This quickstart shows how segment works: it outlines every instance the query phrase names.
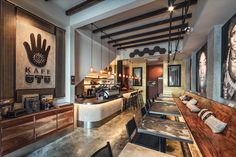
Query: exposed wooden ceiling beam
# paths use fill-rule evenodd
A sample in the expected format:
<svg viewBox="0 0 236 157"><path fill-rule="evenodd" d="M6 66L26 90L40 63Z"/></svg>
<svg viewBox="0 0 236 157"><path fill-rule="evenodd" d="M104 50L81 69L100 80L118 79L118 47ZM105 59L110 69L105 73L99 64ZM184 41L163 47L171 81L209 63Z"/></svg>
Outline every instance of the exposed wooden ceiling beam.
<svg viewBox="0 0 236 157"><path fill-rule="evenodd" d="M164 38L169 37L169 34L162 34L164 35L160 35L152 37L140 39L127 42L126 42L115 44L112 46L114 47L126 45L132 44L140 42L151 41L151 40L160 39ZM185 34L185 31L179 31L181 32L177 32L171 33L171 37L179 35Z"/></svg>
<svg viewBox="0 0 236 157"><path fill-rule="evenodd" d="M138 44L126 46L120 47L116 49L118 50L123 49L136 47L148 45L158 44L159 43L167 42L170 40L168 39L162 39L164 40L160 40L149 42ZM181 38L177 37L175 38L171 38L170 41L174 41L179 39L183 39L183 37L179 37Z"/></svg>
<svg viewBox="0 0 236 157"><path fill-rule="evenodd" d="M69 9L65 12L67 16L69 16L81 11L94 5L100 2L105 1L103 0L87 0Z"/></svg>
<svg viewBox="0 0 236 157"><path fill-rule="evenodd" d="M116 42L115 43L120 41L132 39L140 37L142 37L155 34L165 32L170 30L168 29L176 30L174 29L179 29L183 27L184 28L188 26L188 25L186 22L185 24L181 25L183 24L173 26L170 28L171 27L167 27L160 29L156 30L143 33L133 35L124 37L122 38L110 40L109 39L108 43L112 43Z"/></svg>
<svg viewBox="0 0 236 157"><path fill-rule="evenodd" d="M168 11L168 9L169 8L166 7L150 12L137 16L124 20L108 25L94 30L93 33L95 33L106 30L114 28L120 26L130 23L145 19L145 18L149 18L154 16L162 14ZM174 5L175 10L180 9L184 7L188 4L188 1L179 3ZM190 5L196 4L197 2L197 0L190 0Z"/></svg>
<svg viewBox="0 0 236 157"><path fill-rule="evenodd" d="M152 23L147 24L140 26L135 27L120 31L116 32L101 36L102 39L106 38L110 38L110 37L119 35L132 32L135 31L136 31L149 28L152 27L157 26L171 22L170 21L170 19L166 19ZM172 17L172 22L174 22L182 20L183 18L182 16L178 16L173 18ZM192 13L188 14L186 16L187 19L192 17Z"/></svg>

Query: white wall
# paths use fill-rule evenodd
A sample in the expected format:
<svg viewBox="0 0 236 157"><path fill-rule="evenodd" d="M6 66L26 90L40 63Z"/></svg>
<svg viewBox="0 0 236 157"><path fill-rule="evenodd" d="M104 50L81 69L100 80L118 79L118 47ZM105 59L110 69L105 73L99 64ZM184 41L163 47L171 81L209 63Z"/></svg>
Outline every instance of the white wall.
<svg viewBox="0 0 236 157"><path fill-rule="evenodd" d="M89 74L90 70L91 62L91 44L90 31L87 29L79 29L81 30L77 30L75 35L76 37L75 43L76 47L75 56L74 61L75 59L75 68L76 84L80 82L85 76ZM114 51L110 49L110 52L107 47L103 46L102 47L102 56L101 55L101 44L95 40L94 39L93 46L93 52L92 65L95 70L99 72L102 68L103 69L111 63L115 58L115 53ZM110 54L110 59L109 56L109 52ZM102 60L101 61L101 56L102 58ZM95 35L94 38L96 38Z"/></svg>

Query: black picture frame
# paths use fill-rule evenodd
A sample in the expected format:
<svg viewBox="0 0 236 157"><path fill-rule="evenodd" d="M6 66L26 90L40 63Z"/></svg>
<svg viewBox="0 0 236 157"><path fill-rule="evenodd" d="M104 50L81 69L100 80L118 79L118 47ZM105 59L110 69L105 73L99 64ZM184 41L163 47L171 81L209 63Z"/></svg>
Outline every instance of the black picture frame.
<svg viewBox="0 0 236 157"><path fill-rule="evenodd" d="M133 75L133 79L134 77L133 82L133 86L142 86L142 67L135 67L132 69Z"/></svg>
<svg viewBox="0 0 236 157"><path fill-rule="evenodd" d="M177 64L175 65L168 65L168 87L181 87L181 64Z"/></svg>
<svg viewBox="0 0 236 157"><path fill-rule="evenodd" d="M208 65L207 60L207 56L208 58L207 52L208 54L207 49L207 43L206 43L197 51L196 58L196 90L200 95L205 96L206 96L207 92L206 93L207 85L207 63ZM203 60L204 58L204 62Z"/></svg>
<svg viewBox="0 0 236 157"><path fill-rule="evenodd" d="M235 51L236 53L235 46L235 40L229 40L232 38L236 38L236 14L235 14L223 25L222 30L222 42L221 63L221 97L224 99L229 100L236 101L236 79L235 74L236 76L235 67Z"/></svg>

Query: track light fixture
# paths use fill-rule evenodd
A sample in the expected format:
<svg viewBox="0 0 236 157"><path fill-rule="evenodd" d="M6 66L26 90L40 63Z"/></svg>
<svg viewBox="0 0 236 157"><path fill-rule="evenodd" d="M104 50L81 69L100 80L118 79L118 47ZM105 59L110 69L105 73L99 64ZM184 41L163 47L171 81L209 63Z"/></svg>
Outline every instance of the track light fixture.
<svg viewBox="0 0 236 157"><path fill-rule="evenodd" d="M172 0L168 0L168 7L169 5L168 10L169 12L173 12L174 8L173 3L174 5L174 1Z"/></svg>
<svg viewBox="0 0 236 157"><path fill-rule="evenodd" d="M189 27L184 28L184 31L187 33L185 34L190 34L193 30L193 28L188 26Z"/></svg>

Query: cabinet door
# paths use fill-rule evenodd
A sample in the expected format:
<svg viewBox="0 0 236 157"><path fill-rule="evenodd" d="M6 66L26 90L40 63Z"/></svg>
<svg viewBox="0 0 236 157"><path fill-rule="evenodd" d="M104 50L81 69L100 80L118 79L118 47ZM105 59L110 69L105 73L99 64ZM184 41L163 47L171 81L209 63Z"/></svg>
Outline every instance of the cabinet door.
<svg viewBox="0 0 236 157"><path fill-rule="evenodd" d="M1 24L0 29L1 27L0 34L1 41L0 44L0 99L9 98L13 98L14 96L15 85L14 81L15 77L15 53L16 33L16 23L15 6L12 4L8 2L4 1L1 0L1 21L0 19Z"/></svg>
<svg viewBox="0 0 236 157"><path fill-rule="evenodd" d="M55 111L52 111L48 112L38 115L35 116L35 135L37 139L40 138L41 138L46 135L50 134L56 131L57 129L57 114L56 116L57 112Z"/></svg>
<svg viewBox="0 0 236 157"><path fill-rule="evenodd" d="M2 133L2 154L6 154L11 152L15 150L31 143L34 141L34 125L33 116L29 117L12 120L9 122L5 122L2 126L1 135Z"/></svg>
<svg viewBox="0 0 236 157"><path fill-rule="evenodd" d="M56 28L56 73L55 84L56 82L55 91L55 97L64 97L65 95L65 32L64 30L57 27Z"/></svg>
<svg viewBox="0 0 236 157"><path fill-rule="evenodd" d="M72 109L68 109L63 111L63 109L60 113L59 111L58 118L58 129L61 129L66 127L70 125L73 125L74 118L74 114L73 107Z"/></svg>

